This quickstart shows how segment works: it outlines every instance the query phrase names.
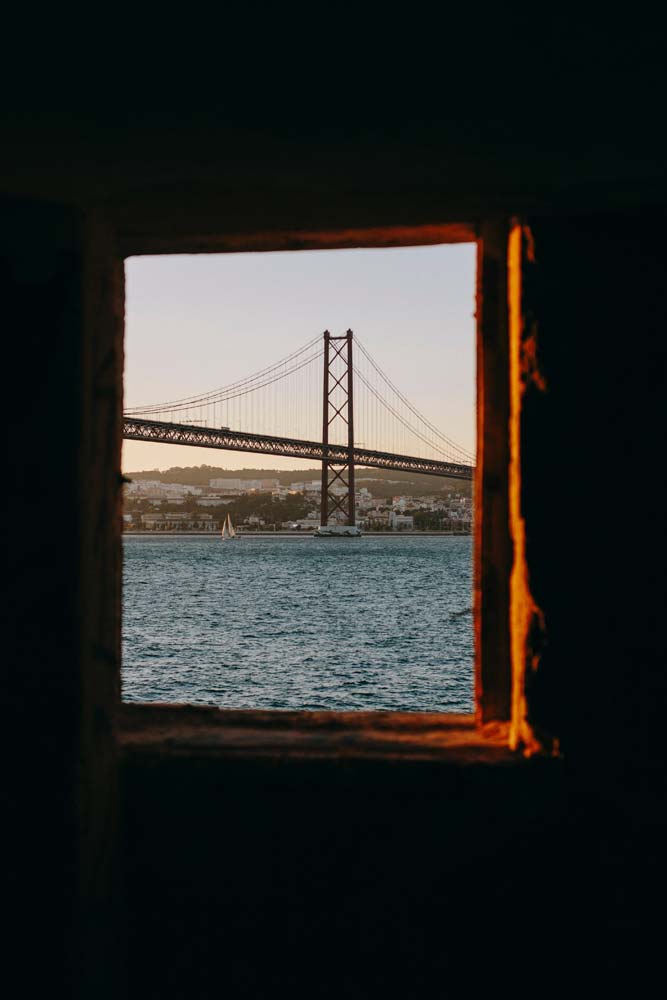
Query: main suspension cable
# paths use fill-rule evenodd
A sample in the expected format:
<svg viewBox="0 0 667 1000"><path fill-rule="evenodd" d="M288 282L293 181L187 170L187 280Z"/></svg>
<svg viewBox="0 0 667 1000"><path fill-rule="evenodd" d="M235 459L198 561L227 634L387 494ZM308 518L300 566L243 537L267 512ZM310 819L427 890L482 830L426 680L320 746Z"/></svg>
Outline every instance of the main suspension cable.
<svg viewBox="0 0 667 1000"><path fill-rule="evenodd" d="M436 428L401 392L379 366L363 345L359 338L355 336L355 342L366 358L375 370L385 382L399 398L419 420L423 423L439 438L444 441L458 452L465 456L470 460L470 464L474 464L474 456L468 450L463 448Z"/></svg>
<svg viewBox="0 0 667 1000"><path fill-rule="evenodd" d="M142 412L154 412L169 409L186 408L207 402L217 401L233 390L253 382L279 369L298 357L321 341L321 337L318 335L301 348L293 352L281 360L251 375L222 387L196 396L186 397L157 404L138 405L128 408L125 412L130 415Z"/></svg>

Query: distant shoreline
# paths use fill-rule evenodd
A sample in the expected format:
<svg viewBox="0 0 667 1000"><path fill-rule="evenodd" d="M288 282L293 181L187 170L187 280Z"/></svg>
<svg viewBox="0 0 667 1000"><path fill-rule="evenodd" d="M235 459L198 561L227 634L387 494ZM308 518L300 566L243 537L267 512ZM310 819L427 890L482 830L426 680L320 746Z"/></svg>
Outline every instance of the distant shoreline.
<svg viewBox="0 0 667 1000"><path fill-rule="evenodd" d="M424 531L403 530L399 531L376 531L362 532L362 537L399 537L403 536L418 537L434 536L443 537L471 537L473 532L445 531L428 530ZM131 531L122 531L124 537L140 536L145 537L205 537L220 538L220 531ZM313 537L313 532L306 530L305 531L237 532L237 537L245 538L302 537L306 538Z"/></svg>

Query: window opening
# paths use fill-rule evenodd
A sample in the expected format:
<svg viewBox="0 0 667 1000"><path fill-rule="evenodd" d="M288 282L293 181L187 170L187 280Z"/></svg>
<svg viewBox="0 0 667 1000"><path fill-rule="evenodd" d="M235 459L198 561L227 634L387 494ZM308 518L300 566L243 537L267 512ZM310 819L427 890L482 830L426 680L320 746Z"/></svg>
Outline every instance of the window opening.
<svg viewBox="0 0 667 1000"><path fill-rule="evenodd" d="M173 701L248 708L356 710L471 711L473 707L472 566L472 467L474 463L474 316L475 248L473 244L383 249L129 258L127 262L126 398L123 453L124 489L123 698L130 701Z"/></svg>

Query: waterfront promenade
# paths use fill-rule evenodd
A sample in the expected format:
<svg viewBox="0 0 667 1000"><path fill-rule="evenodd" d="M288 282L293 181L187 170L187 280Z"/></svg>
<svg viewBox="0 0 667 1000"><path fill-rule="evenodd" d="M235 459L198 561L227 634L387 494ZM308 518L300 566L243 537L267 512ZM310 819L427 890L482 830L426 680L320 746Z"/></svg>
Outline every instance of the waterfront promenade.
<svg viewBox="0 0 667 1000"><path fill-rule="evenodd" d="M473 533L469 531L447 531L403 529L396 531L362 531L361 536L376 537L400 537L405 536L416 537L428 537L432 536L453 537L469 536ZM166 536L172 537L183 536L219 537L219 530L199 531L157 530L141 530L125 529L122 535L133 536L155 537ZM236 527L237 537L267 538L282 537L313 537L315 527L312 532L308 529L302 531L296 530L292 531L286 530L269 531L261 530L246 530Z"/></svg>

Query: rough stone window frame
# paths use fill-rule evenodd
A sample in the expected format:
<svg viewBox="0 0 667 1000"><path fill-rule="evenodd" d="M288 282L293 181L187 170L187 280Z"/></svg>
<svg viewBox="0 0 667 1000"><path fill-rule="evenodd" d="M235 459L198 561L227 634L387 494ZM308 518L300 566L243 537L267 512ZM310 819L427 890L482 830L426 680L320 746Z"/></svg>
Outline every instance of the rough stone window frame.
<svg viewBox="0 0 667 1000"><path fill-rule="evenodd" d="M131 233L98 220L91 220L87 314L88 325L96 331L89 400L91 406L89 453L98 459L92 474L104 484L100 506L88 523L107 571L96 602L98 619L97 635L106 637L107 669L87 681L90 709L97 703L105 716L112 704L112 726L125 753L146 746L168 752L206 744L224 753L273 752L340 754L343 743L356 746L355 753L394 754L397 750L419 757L482 750L493 753L526 744L522 727L523 654L520 639L512 646L510 628L513 580L517 575L517 540L511 526L513 443L512 429L518 422L521 396L511 390L519 378L516 362L521 321L521 271L524 251L520 224L505 217L481 221L427 225L297 231L276 229L200 236L161 234L158 226ZM477 343L477 467L475 481L474 591L475 650L475 715L407 713L279 713L121 703L121 482L120 469L124 319L124 262L126 257L150 254L204 253L418 246L461 242L477 243L476 337Z"/></svg>

